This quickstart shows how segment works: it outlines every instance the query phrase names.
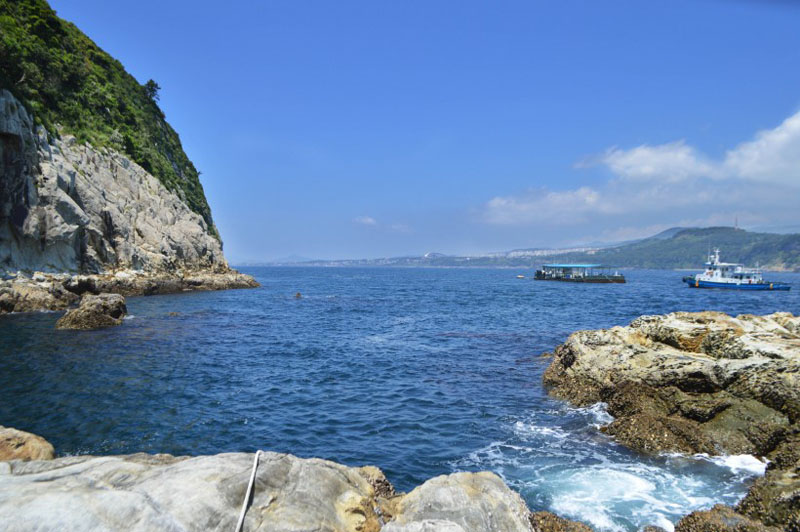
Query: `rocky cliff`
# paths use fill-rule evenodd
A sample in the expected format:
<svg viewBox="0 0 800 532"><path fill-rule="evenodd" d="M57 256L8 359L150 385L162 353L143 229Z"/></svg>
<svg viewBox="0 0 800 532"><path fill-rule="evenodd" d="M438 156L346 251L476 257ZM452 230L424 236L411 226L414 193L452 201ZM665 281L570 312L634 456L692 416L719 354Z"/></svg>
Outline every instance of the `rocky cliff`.
<svg viewBox="0 0 800 532"><path fill-rule="evenodd" d="M9 270L32 270L93 273L125 269L164 272L183 270L204 270L227 271L227 267L219 240L211 235L204 219L189 209L185 202L137 164L121 154L109 148L97 149L68 135L55 139L42 127L36 128L23 105L6 89L0 92L0 218L0 267Z"/></svg>
<svg viewBox="0 0 800 532"><path fill-rule="evenodd" d="M765 316L742 315L735 318L719 312L678 313L661 316L641 316L627 327L575 332L556 351L543 379L552 394L580 406L605 401L615 421L602 429L624 444L641 451L722 454L752 454L770 460L765 477L758 480L736 510L719 506L708 512L697 512L679 523L677 531L800 530L800 318L784 312Z"/></svg>

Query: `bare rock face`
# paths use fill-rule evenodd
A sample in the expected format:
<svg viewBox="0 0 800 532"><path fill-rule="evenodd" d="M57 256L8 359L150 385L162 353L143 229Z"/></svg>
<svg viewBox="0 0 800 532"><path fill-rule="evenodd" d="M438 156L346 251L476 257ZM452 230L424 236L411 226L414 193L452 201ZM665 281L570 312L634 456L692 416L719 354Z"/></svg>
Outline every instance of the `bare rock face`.
<svg viewBox="0 0 800 532"><path fill-rule="evenodd" d="M40 270L44 271L98 273L113 269L129 269L157 272L173 271L177 269L223 271L228 269L219 240L210 234L203 217L191 211L178 195L168 190L154 177L118 152L78 143L74 137L50 138L42 129L35 133L33 121L19 101L8 91L0 89L0 242L0 270Z"/></svg>
<svg viewBox="0 0 800 532"><path fill-rule="evenodd" d="M17 460L51 460L54 456L54 449L52 445L43 438L37 435L11 428L0 426L0 461Z"/></svg>
<svg viewBox="0 0 800 532"><path fill-rule="evenodd" d="M458 473L440 476L429 480L398 500L394 507L394 520L382 528L384 532L419 532L423 531L460 532L490 532L502 530L508 532L531 532L530 513L525 503L517 493L509 489L496 474L488 472L474 473Z"/></svg>
<svg viewBox="0 0 800 532"><path fill-rule="evenodd" d="M660 452L753 454L771 459L765 478L759 479L737 508L737 524L725 529L706 524L730 518L725 512L697 513L682 530L756 530L751 526L782 527L800 531L800 318L784 312L765 316L740 315L735 318L722 313L704 312L639 317L628 326L604 330L575 332L556 351L543 379L552 394L581 406L604 400L614 421L602 429L622 443L643 452Z"/></svg>
<svg viewBox="0 0 800 532"><path fill-rule="evenodd" d="M101 294L97 295L87 294L82 297L79 308L70 310L56 322L56 329L67 329L88 330L120 325L123 317L128 313L124 297L118 294Z"/></svg>

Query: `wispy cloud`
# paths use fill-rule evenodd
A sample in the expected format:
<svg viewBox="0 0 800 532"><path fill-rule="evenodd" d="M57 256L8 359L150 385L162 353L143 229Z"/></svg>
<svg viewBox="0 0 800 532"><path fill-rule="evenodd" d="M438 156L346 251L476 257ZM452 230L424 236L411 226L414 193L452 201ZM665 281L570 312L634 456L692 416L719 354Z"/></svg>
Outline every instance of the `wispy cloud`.
<svg viewBox="0 0 800 532"><path fill-rule="evenodd" d="M354 223L367 226L376 226L379 224L375 218L368 216L359 216L353 219Z"/></svg>
<svg viewBox="0 0 800 532"><path fill-rule="evenodd" d="M576 163L576 168L603 167L610 171L611 177L599 185L560 191L533 189L517 195L495 197L486 203L482 212L484 222L500 225L524 225L537 224L558 225L605 224L609 227L626 227L622 231L607 230L608 235L614 237L637 234L637 228L655 228L692 220L725 220L730 224L736 216L753 222L796 219L800 196L800 112L791 116L775 128L757 132L752 139L727 150L722 158L713 159L681 140L659 145L643 145L627 149L612 147L602 154ZM623 225L632 221L635 225Z"/></svg>

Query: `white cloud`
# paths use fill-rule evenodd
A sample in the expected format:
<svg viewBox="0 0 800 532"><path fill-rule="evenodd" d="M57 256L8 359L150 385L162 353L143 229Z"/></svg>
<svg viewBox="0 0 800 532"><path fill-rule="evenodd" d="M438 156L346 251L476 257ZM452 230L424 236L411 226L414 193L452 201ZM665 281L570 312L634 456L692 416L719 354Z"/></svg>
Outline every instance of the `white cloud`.
<svg viewBox="0 0 800 532"><path fill-rule="evenodd" d="M752 180L786 184L800 187L800 113L796 113L785 120L782 124L775 128L757 133L755 140L743 143L727 152L723 166L724 171L730 175Z"/></svg>
<svg viewBox="0 0 800 532"><path fill-rule="evenodd" d="M636 234L636 227L650 229L665 226L678 225L691 220L721 223L731 225L734 219L770 222L797 221L800 202L800 112L773 129L758 132L752 141L745 142L727 151L723 158L716 160L704 155L683 140L659 145L643 145L626 150L614 147L589 163L582 162L575 165L579 168L601 165L610 170L613 177L598 185L561 191L543 189L531 190L518 195L495 197L486 203L482 212L483 220L491 224L524 226L538 224L553 226L592 224L596 232L615 238Z"/></svg>
<svg viewBox="0 0 800 532"><path fill-rule="evenodd" d="M412 231L410 226L400 223L396 223L389 226L389 229L395 232L402 233L409 233Z"/></svg>
<svg viewBox="0 0 800 532"><path fill-rule="evenodd" d="M544 189L532 190L521 196L496 197L489 201L486 210L486 221L495 224L513 224L546 221L561 223L578 223L585 220L584 216L588 213L603 211L605 207L600 204L600 194L595 190L589 187L582 187L575 190L559 192Z"/></svg>
<svg viewBox="0 0 800 532"><path fill-rule="evenodd" d="M623 150L616 147L609 149L599 161L608 166L614 174L624 179L645 181L650 180L659 180L671 182L676 182L697 177L715 177L718 173L717 169L713 163L708 162L693 148L682 140L657 146L644 145L627 150Z"/></svg>
<svg viewBox="0 0 800 532"><path fill-rule="evenodd" d="M644 145L626 150L613 147L596 161L606 166L618 177L626 180L678 182L700 178L723 179L739 179L800 186L800 113L796 113L775 128L757 132L754 140L742 143L727 152L724 159L716 161L704 156L683 140L655 146Z"/></svg>
<svg viewBox="0 0 800 532"><path fill-rule="evenodd" d="M369 216L359 216L355 218L354 217L353 222L357 224L369 226L377 226L378 224L377 220Z"/></svg>

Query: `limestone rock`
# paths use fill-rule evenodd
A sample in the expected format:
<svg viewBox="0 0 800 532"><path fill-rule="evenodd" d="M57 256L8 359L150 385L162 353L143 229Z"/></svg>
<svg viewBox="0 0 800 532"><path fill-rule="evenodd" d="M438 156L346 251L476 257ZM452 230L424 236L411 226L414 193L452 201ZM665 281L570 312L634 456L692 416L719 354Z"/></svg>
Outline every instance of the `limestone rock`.
<svg viewBox="0 0 800 532"><path fill-rule="evenodd" d="M0 520L9 531L37 530L44 531L68 530L197 531L234 529L250 475L254 455L243 452L191 458L178 458L165 455L134 455L115 457L68 457L45 462L11 462L11 473L0 477ZM378 532L380 525L374 506L375 491L359 470L319 459L302 459L283 454L263 453L258 466L252 502L247 512L244 531L296 532L313 530L323 532Z"/></svg>
<svg viewBox="0 0 800 532"><path fill-rule="evenodd" d="M74 137L50 138L42 129L35 133L32 119L9 91L0 90L0 162L2 169L0 180L0 268L11 269L86 272L98 273L110 269L130 268L151 271L171 271L182 268L224 271L228 268L218 239L211 235L202 217L192 211L178 195L168 190L153 176L123 155L112 150L78 143Z"/></svg>
<svg viewBox="0 0 800 532"><path fill-rule="evenodd" d="M606 430L618 436L621 441L641 450L653 452L662 451L766 454L773 450L788 428L800 420L800 335L796 332L800 319L784 312L762 317L746 316L731 317L722 313L706 312L641 317L628 326L599 331L580 331L571 335L565 343L557 348L552 362L545 373L544 381L554 395L582 405L603 401L609 403L609 413L618 418ZM636 434L638 428L648 428L653 434ZM719 339L726 336L725 345L734 347L720 347Z"/></svg>
<svg viewBox="0 0 800 532"><path fill-rule="evenodd" d="M51 460L54 456L54 449L52 445L43 438L34 434L11 428L0 426L0 461L15 460Z"/></svg>
<svg viewBox="0 0 800 532"><path fill-rule="evenodd" d="M395 502L394 519L383 528L383 532L408 532L427 531L456 532L462 530L466 532L531 532L532 528L529 519L530 512L519 494L509 489L496 474L488 472L473 473L458 473L440 476L429 480Z"/></svg>
<svg viewBox="0 0 800 532"><path fill-rule="evenodd" d="M56 322L56 328L85 330L103 328L122 324L122 319L127 313L124 296L116 294L101 294L97 295L87 294L82 297L79 308L70 310Z"/></svg>

